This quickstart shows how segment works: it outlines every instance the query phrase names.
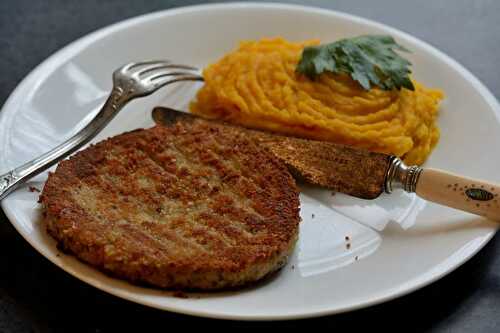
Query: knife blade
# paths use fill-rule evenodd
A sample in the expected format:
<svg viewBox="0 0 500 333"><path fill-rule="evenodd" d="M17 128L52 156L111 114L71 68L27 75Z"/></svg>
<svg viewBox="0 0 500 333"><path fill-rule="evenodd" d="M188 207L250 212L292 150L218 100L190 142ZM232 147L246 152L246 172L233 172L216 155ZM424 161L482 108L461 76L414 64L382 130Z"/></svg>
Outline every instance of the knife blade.
<svg viewBox="0 0 500 333"><path fill-rule="evenodd" d="M376 199L382 192L391 193L396 187L410 193L415 193L426 200L487 217L500 222L500 185L491 182L469 178L441 170L414 166L406 166L399 157L329 142L311 140L246 128L219 120L201 118L193 114L164 107L155 107L152 112L154 122L168 127L180 122L204 122L227 126L238 132L242 132L266 148L286 165L294 176L306 182L363 199Z"/></svg>
<svg viewBox="0 0 500 333"><path fill-rule="evenodd" d="M385 175L390 163L391 156L385 154L375 153L329 142L317 141L292 137L273 133L245 128L215 120L204 119L192 114L164 107L153 108L152 114L154 121L165 126L171 126L178 122L184 122L197 121L222 124L229 126L238 131L242 131L249 137L263 145L288 167L291 173L297 178L308 183L328 188L336 192L340 192L364 199L373 199L379 196L384 190Z"/></svg>

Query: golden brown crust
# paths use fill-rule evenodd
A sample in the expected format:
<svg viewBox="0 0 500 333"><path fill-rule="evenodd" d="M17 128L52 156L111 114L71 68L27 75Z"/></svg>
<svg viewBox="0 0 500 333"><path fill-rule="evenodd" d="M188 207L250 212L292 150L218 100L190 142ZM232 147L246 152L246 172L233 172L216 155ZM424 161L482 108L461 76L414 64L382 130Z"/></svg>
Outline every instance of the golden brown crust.
<svg viewBox="0 0 500 333"><path fill-rule="evenodd" d="M45 210L48 231L59 243L62 248L102 270L131 281L169 288L212 289L238 286L259 279L280 267L293 248L298 234L299 212L298 192L293 179L284 165L268 152L239 134L228 130L222 125L202 123L185 123L168 128L159 126L146 130L138 130L117 136L90 147L59 164L55 173L50 174L40 198Z"/></svg>

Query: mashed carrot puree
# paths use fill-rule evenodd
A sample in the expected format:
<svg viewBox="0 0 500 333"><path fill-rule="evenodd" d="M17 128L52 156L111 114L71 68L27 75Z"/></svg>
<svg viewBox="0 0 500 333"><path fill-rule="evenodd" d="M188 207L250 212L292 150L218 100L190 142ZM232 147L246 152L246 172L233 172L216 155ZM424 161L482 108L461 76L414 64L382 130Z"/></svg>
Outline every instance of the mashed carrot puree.
<svg viewBox="0 0 500 333"><path fill-rule="evenodd" d="M238 48L204 70L205 84L198 93L195 101L191 105L191 112L210 118L220 118L249 127L264 129L307 138L336 142L400 156L409 164L420 164L424 162L439 139L439 130L436 124L439 104L444 95L441 91L427 88L414 80L415 92L406 89L387 91L376 88L366 91L347 75L323 74L317 79L313 81L295 71L304 46L318 44L317 39L300 43L292 43L280 38L242 42Z"/></svg>

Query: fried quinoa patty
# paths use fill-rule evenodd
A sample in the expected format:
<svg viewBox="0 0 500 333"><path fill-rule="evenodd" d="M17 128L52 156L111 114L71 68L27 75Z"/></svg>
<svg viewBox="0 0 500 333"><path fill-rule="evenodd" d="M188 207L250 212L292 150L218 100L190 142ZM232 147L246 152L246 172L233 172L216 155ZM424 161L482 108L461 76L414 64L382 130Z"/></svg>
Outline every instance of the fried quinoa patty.
<svg viewBox="0 0 500 333"><path fill-rule="evenodd" d="M132 282L174 289L196 289L207 290L241 286L260 279L279 268L285 263L297 240L300 217L298 191L294 180L284 165L268 152L225 125L193 122L167 127L158 126L150 129L133 131L105 140L80 152L59 164L55 172L50 174L40 198L48 231L57 241L61 249L109 274Z"/></svg>

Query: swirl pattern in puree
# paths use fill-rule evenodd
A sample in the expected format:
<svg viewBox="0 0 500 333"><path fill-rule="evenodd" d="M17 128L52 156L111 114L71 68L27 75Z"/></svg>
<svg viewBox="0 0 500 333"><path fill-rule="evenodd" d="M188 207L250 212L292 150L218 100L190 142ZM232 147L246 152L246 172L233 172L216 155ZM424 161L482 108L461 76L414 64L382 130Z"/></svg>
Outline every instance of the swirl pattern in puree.
<svg viewBox="0 0 500 333"><path fill-rule="evenodd" d="M311 80L295 71L304 46L320 44L317 40L293 43L281 38L242 42L238 48L204 70L205 85L198 92L196 100L191 103L191 112L210 118L219 118L249 127L270 130L296 136L345 144L403 157L407 164L420 164L424 162L439 139L439 130L436 123L439 105L443 95L441 91L427 88L414 80L415 92L406 89L387 91L375 87L367 91L347 75L327 73L322 74L315 80Z"/></svg>

